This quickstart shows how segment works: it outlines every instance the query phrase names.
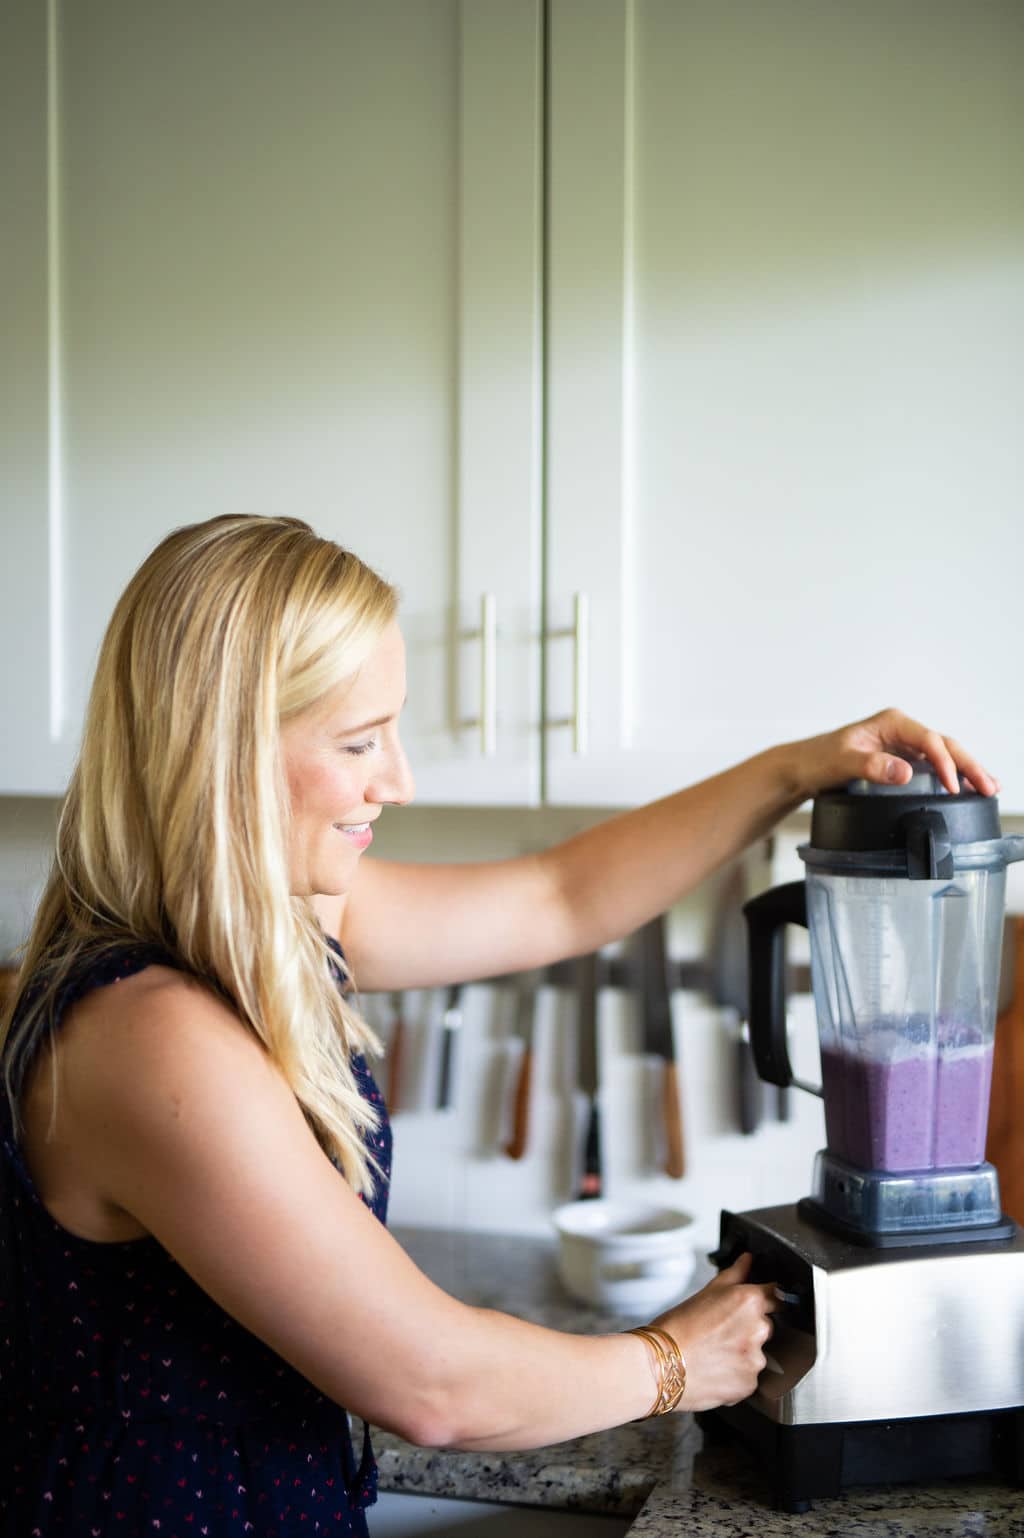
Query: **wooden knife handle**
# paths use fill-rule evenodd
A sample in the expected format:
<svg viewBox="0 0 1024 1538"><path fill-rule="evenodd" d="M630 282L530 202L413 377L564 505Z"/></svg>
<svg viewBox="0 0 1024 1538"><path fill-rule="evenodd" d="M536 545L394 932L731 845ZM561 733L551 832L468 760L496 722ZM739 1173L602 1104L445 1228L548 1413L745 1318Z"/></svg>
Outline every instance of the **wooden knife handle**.
<svg viewBox="0 0 1024 1538"><path fill-rule="evenodd" d="M506 1147L505 1152L510 1159L517 1160L522 1158L526 1150L529 1116L530 1091L532 1067L532 1051L524 1046L521 1058L514 1096L513 1109L513 1122L511 1139Z"/></svg>
<svg viewBox="0 0 1024 1538"><path fill-rule="evenodd" d="M601 1198L602 1193L600 1110L596 1095L588 1104L582 1172L578 1200Z"/></svg>
<svg viewBox="0 0 1024 1538"><path fill-rule="evenodd" d="M394 1115L399 1109L399 1093L401 1080L404 1028L400 1012L393 1025L388 1054L389 1071L388 1076L388 1084L385 1100L389 1115Z"/></svg>
<svg viewBox="0 0 1024 1538"><path fill-rule="evenodd" d="M685 1175L685 1153L682 1116L676 1063L666 1060L664 1070L662 1087L663 1113L667 1144L666 1173L677 1180Z"/></svg>

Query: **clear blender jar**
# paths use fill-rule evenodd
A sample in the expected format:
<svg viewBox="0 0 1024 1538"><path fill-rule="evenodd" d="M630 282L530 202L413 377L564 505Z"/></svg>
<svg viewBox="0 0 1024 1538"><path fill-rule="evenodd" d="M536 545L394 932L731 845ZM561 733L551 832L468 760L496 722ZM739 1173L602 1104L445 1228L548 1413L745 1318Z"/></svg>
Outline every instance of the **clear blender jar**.
<svg viewBox="0 0 1024 1538"><path fill-rule="evenodd" d="M951 797L928 769L917 768L909 784L895 788L859 781L815 799L810 842L798 851L807 868L806 880L775 889L746 904L751 946L751 1040L759 1071L770 1083L793 1083L785 1042L784 925L804 923L810 931L812 981L819 1031L827 1147L816 1159L813 1195L800 1205L815 1221L871 1243L923 1242L936 1236L995 1237L1002 1220L996 1171L984 1161L991 1079L1007 864L1024 857L1024 838L1001 836L996 801L965 791Z"/></svg>

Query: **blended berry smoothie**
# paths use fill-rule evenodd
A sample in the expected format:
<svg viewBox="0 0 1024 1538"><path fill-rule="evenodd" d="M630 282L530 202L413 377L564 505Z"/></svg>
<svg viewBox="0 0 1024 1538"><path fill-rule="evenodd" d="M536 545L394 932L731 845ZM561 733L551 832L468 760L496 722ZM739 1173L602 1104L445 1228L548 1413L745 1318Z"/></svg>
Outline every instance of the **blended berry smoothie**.
<svg viewBox="0 0 1024 1538"><path fill-rule="evenodd" d="M938 1051L915 1049L914 1041L902 1035L891 1043L892 1053L881 1060L827 1047L821 1053L827 1142L831 1152L863 1169L896 1171L975 1166L984 1160L992 1068L992 1045L979 1042L977 1030L941 1028ZM888 1029L883 1025L862 1027L865 1040L874 1039L877 1050Z"/></svg>

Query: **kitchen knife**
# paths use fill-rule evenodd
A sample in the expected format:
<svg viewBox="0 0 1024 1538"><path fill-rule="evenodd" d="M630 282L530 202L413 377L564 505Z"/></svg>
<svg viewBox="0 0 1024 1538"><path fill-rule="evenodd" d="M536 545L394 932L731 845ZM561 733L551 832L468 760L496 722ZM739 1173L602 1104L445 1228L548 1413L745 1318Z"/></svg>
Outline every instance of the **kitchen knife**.
<svg viewBox="0 0 1024 1538"><path fill-rule="evenodd" d="M641 988L644 1052L662 1058L661 1106L666 1144L666 1173L677 1180L685 1175L685 1150L670 1001L664 915L659 915L640 930Z"/></svg>
<svg viewBox="0 0 1024 1538"><path fill-rule="evenodd" d="M576 969L576 985L578 1000L577 1033L577 1078L579 1088L585 1098L585 1130L580 1186L577 1194L579 1199L598 1198L602 1193L601 1145L596 1011L598 958L592 954L578 958Z"/></svg>
<svg viewBox="0 0 1024 1538"><path fill-rule="evenodd" d="M522 974L517 980L515 1023L514 1029L522 1044L513 1098L511 1137L505 1148L506 1155L513 1160L520 1160L526 1152L528 1132L532 1067L532 1042L537 990L541 974L537 971Z"/></svg>
<svg viewBox="0 0 1024 1538"><path fill-rule="evenodd" d="M462 985L452 985L445 990L445 1004L441 1020L442 1031L440 1068L438 1086L437 1109L448 1109L452 1103L452 1082L455 1038L462 1025L462 1015L460 1005Z"/></svg>
<svg viewBox="0 0 1024 1538"><path fill-rule="evenodd" d="M749 1011L748 944L742 909L747 894L743 861L739 860L725 877L719 902L712 944L711 973L712 994L717 1004L736 1011L738 1022L734 1051L738 1116L742 1133L751 1134L757 1130L763 1115L763 1093L761 1081L757 1073L749 1037L748 1018Z"/></svg>

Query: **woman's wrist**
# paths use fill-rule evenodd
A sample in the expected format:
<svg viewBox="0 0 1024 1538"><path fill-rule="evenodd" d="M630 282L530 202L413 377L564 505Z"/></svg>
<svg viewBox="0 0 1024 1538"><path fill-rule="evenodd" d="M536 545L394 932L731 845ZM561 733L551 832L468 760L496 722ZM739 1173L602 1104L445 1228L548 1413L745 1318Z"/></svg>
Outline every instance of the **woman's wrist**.
<svg viewBox="0 0 1024 1538"><path fill-rule="evenodd" d="M623 1387L628 1380L630 1401L620 1412L622 1424L646 1419L659 1393L661 1378L657 1358L649 1343L636 1334L628 1330L610 1337L623 1352L629 1348L628 1377L623 1379Z"/></svg>
<svg viewBox="0 0 1024 1538"><path fill-rule="evenodd" d="M817 793L818 787L813 765L812 741L797 741L772 747L755 756L750 762L757 765L768 782L762 805L771 825L788 815Z"/></svg>

